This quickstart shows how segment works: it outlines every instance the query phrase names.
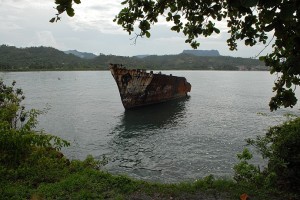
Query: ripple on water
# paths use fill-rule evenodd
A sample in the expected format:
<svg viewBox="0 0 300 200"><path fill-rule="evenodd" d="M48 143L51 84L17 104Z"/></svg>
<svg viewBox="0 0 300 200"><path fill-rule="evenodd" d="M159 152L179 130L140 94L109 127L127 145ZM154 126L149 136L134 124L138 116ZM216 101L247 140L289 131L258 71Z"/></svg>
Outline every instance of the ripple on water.
<svg viewBox="0 0 300 200"><path fill-rule="evenodd" d="M0 77L6 82L17 81L17 86L22 88L26 96L25 102L27 107L41 109L49 106L50 110L45 115L40 117L40 126L47 132L54 134L70 141L72 146L62 151L69 157L83 159L89 154L101 159L104 154L110 159L106 169L113 172L125 174L141 179L166 182L174 182L186 180L193 180L211 174L218 176L230 176L233 172L232 168L236 160L236 156L244 147L246 138L253 137L264 133L269 126L277 124L285 119L282 115L287 112L294 114L299 114L298 107L292 110L282 109L273 113L269 112L268 105L274 78L270 76L268 72L241 72L175 71L170 73L176 75L185 76L192 85L192 90L188 99L170 102L131 111L124 111L115 82L109 72L58 72L0 73ZM261 159L255 157L254 164L263 164ZM259 112L267 115L258 115Z"/></svg>

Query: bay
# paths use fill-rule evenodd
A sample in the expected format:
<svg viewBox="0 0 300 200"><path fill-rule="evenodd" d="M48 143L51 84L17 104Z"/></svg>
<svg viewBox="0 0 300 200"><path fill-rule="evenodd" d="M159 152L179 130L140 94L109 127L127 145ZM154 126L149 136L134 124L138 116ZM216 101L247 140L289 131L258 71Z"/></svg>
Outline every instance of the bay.
<svg viewBox="0 0 300 200"><path fill-rule="evenodd" d="M172 101L131 111L125 111L122 105L116 85L109 71L71 71L69 72L12 72L0 73L0 78L9 85L13 80L17 80L17 87L23 88L26 98L24 102L27 108L46 109L47 113L39 117L39 128L43 128L47 132L61 137L71 142L71 146L62 150L69 159L83 159L89 154L100 160L104 154L109 159L109 163L104 168L110 172L125 174L140 179L164 182L173 182L193 180L212 174L219 176L233 176L233 166L237 161L236 156L245 146L245 139L263 135L270 126L277 125L285 120L284 113L299 114L299 106L292 109L281 109L275 112L270 112L268 106L275 77L266 72L216 71L166 71L162 73L185 76L192 86L192 90L188 99ZM257 157L252 161L256 164L263 164L262 158Z"/></svg>

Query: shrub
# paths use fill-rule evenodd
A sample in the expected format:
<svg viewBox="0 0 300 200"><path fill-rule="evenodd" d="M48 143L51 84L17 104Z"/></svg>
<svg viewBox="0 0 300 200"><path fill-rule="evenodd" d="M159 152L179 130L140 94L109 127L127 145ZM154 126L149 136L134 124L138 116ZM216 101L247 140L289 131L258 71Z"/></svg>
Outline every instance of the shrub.
<svg viewBox="0 0 300 200"><path fill-rule="evenodd" d="M21 89L15 89L15 80L11 86L7 86L0 80L0 164L9 165L17 165L29 155L32 151L38 147L53 148L56 150L60 150L63 146L69 146L68 142L50 134L46 134L42 131L33 130L37 124L37 116L43 112L33 109L26 111L24 106L21 106L21 103L25 98Z"/></svg>
<svg viewBox="0 0 300 200"><path fill-rule="evenodd" d="M271 127L264 136L260 136L255 139L247 139L247 144L254 146L263 157L263 158L268 160L268 164L264 170L260 171L258 167L252 165L247 162L252 156L246 148L243 153L237 156L241 161L234 167L235 171L235 181L242 183L248 182L250 184L254 184L260 187L269 188L273 188L292 193L299 197L300 193L299 191L300 185L300 118L296 118L277 126Z"/></svg>

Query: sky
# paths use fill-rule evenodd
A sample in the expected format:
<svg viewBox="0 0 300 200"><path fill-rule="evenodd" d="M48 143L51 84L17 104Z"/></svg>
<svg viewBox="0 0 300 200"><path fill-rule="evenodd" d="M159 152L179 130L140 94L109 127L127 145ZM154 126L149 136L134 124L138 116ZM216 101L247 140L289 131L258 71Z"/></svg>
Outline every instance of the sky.
<svg viewBox="0 0 300 200"><path fill-rule="evenodd" d="M111 55L129 56L150 54L153 55L160 55L177 54L187 49L192 49L189 44L184 43L186 38L182 33L178 33L170 30L171 24L166 22L164 18L160 18L158 23L153 26L150 38L138 38L135 45L131 39L135 35L130 35L112 20L122 8L121 4L122 0L82 0L82 3L74 6L75 10L75 17L69 17L65 14L62 14L61 19L58 23L50 23L49 21L56 13L54 0L0 0L0 45L4 44L19 47L44 46L49 46L61 50L77 50L83 52L90 52L98 55L101 53L106 55L113 54ZM230 51L227 45L226 41L229 37L226 21L216 23L221 32L218 36L215 34L207 38L203 37L198 38L200 45L199 50L218 50L221 55L228 56L249 58L254 57L263 49L265 45L259 44L254 47L247 47L241 42L238 43L238 51ZM271 47L268 47L261 55L271 52Z"/></svg>

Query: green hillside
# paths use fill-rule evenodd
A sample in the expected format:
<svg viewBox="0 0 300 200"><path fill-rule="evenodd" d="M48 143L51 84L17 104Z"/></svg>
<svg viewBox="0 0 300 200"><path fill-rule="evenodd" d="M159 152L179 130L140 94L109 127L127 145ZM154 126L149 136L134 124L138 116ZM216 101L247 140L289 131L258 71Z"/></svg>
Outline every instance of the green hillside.
<svg viewBox="0 0 300 200"><path fill-rule="evenodd" d="M118 63L130 68L138 68L158 70L267 70L263 63L256 59L242 58L237 58L225 56L197 56L190 54L166 55L159 56L157 55L151 55L143 58L108 55L103 55L103 54L91 59L84 59L72 54L67 54L62 51L49 47L41 47L17 48L13 46L1 45L0 48L0 71L20 71L43 70L107 70L110 63Z"/></svg>
<svg viewBox="0 0 300 200"><path fill-rule="evenodd" d="M88 69L91 66L83 59L81 59L73 55L68 55L63 52L53 48L49 47L38 47L22 48L18 48L11 46L2 45L0 48L0 70L4 71L9 70L15 71L20 70L70 70L82 68Z"/></svg>

